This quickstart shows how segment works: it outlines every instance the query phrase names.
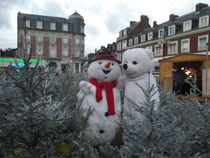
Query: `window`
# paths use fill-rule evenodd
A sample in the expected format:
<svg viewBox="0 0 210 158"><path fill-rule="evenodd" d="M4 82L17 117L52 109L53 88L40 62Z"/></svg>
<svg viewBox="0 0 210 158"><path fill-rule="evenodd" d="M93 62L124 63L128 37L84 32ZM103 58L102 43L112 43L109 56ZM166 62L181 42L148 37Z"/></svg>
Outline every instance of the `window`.
<svg viewBox="0 0 210 158"><path fill-rule="evenodd" d="M203 16L199 18L199 27L204 27L209 25L209 16L207 15L205 16Z"/></svg>
<svg viewBox="0 0 210 158"><path fill-rule="evenodd" d="M56 37L52 36L50 37L50 41L52 44L56 43Z"/></svg>
<svg viewBox="0 0 210 158"><path fill-rule="evenodd" d="M26 52L27 50L27 54L30 54L31 48L31 46L29 45L25 48L27 48Z"/></svg>
<svg viewBox="0 0 210 158"><path fill-rule="evenodd" d="M40 55L38 56L43 55L43 47L41 46L37 46L36 51L37 49L37 55Z"/></svg>
<svg viewBox="0 0 210 158"><path fill-rule="evenodd" d="M50 30L56 30L56 23L50 23Z"/></svg>
<svg viewBox="0 0 210 158"><path fill-rule="evenodd" d="M159 45L155 45L154 48L154 56L162 56L163 54L163 44Z"/></svg>
<svg viewBox="0 0 210 158"><path fill-rule="evenodd" d="M30 28L30 20L26 20L26 27L29 28Z"/></svg>
<svg viewBox="0 0 210 158"><path fill-rule="evenodd" d="M181 41L181 51L182 53L187 52L189 52L190 47L189 43L190 44L189 42L191 41L188 39L184 39L182 40Z"/></svg>
<svg viewBox="0 0 210 158"><path fill-rule="evenodd" d="M153 38L153 33L151 32L149 33L148 34L148 40L152 40Z"/></svg>
<svg viewBox="0 0 210 158"><path fill-rule="evenodd" d="M36 28L41 29L42 29L42 21L37 21L36 24Z"/></svg>
<svg viewBox="0 0 210 158"><path fill-rule="evenodd" d="M141 42L145 42L145 35L141 35Z"/></svg>
<svg viewBox="0 0 210 158"><path fill-rule="evenodd" d="M81 25L80 33L84 33L84 25Z"/></svg>
<svg viewBox="0 0 210 158"><path fill-rule="evenodd" d="M123 36L126 36L127 35L127 31L126 28L123 32Z"/></svg>
<svg viewBox="0 0 210 158"><path fill-rule="evenodd" d="M132 46L133 44L133 39L129 39L129 46Z"/></svg>
<svg viewBox="0 0 210 158"><path fill-rule="evenodd" d="M68 38L63 38L63 44L68 44Z"/></svg>
<svg viewBox="0 0 210 158"><path fill-rule="evenodd" d="M128 48L127 47L127 40L124 40L122 43L122 49Z"/></svg>
<svg viewBox="0 0 210 158"><path fill-rule="evenodd" d="M121 30L119 33L120 38L121 37L123 37L123 32Z"/></svg>
<svg viewBox="0 0 210 158"><path fill-rule="evenodd" d="M209 35L202 35L204 36L199 36L198 39L198 49L199 51L203 50L207 50L208 36Z"/></svg>
<svg viewBox="0 0 210 158"><path fill-rule="evenodd" d="M183 24L183 32L188 31L192 29L192 21L190 19L189 21L185 21Z"/></svg>
<svg viewBox="0 0 210 158"><path fill-rule="evenodd" d="M160 38L164 37L164 29L160 29L159 31L158 29L158 37Z"/></svg>
<svg viewBox="0 0 210 158"><path fill-rule="evenodd" d="M43 37L41 36L37 36L37 42L41 43L43 41Z"/></svg>
<svg viewBox="0 0 210 158"><path fill-rule="evenodd" d="M171 26L169 26L168 29L168 35L174 35L175 33L175 25Z"/></svg>
<svg viewBox="0 0 210 158"><path fill-rule="evenodd" d="M81 39L80 42L83 46L84 44L84 39Z"/></svg>
<svg viewBox="0 0 210 158"><path fill-rule="evenodd" d="M51 57L55 58L56 56L56 49L55 48L51 48L50 51L50 57Z"/></svg>
<svg viewBox="0 0 210 158"><path fill-rule="evenodd" d="M134 45L138 44L138 37L135 37L134 40Z"/></svg>
<svg viewBox="0 0 210 158"><path fill-rule="evenodd" d="M75 44L79 45L80 44L80 40L78 39L79 38L75 39Z"/></svg>
<svg viewBox="0 0 210 158"><path fill-rule="evenodd" d="M75 55L77 57L79 57L80 52L79 54L79 48L76 48Z"/></svg>
<svg viewBox="0 0 210 158"><path fill-rule="evenodd" d="M63 24L63 31L68 31L68 24Z"/></svg>
<svg viewBox="0 0 210 158"><path fill-rule="evenodd" d="M68 49L62 49L62 52L63 56L68 56Z"/></svg>
<svg viewBox="0 0 210 158"><path fill-rule="evenodd" d="M28 43L31 39L31 36L27 34L26 36L26 40Z"/></svg>
<svg viewBox="0 0 210 158"><path fill-rule="evenodd" d="M173 41L175 42L170 42L168 45L168 55L173 54L177 54L177 41Z"/></svg>
<svg viewBox="0 0 210 158"><path fill-rule="evenodd" d="M117 45L117 51L120 51L121 49L121 42L118 42Z"/></svg>

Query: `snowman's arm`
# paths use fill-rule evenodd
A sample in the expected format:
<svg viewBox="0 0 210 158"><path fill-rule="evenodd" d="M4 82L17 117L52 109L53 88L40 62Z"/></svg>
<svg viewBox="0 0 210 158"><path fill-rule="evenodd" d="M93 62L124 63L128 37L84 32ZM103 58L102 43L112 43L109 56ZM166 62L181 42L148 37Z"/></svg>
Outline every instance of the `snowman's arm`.
<svg viewBox="0 0 210 158"><path fill-rule="evenodd" d="M117 87L120 88L124 88L125 86L126 78L125 74L124 76L120 76L117 81Z"/></svg>
<svg viewBox="0 0 210 158"><path fill-rule="evenodd" d="M86 81L81 81L79 85L80 87L80 92L85 96L91 93L94 94L95 94L95 90L94 87L96 86L94 86L90 83Z"/></svg>

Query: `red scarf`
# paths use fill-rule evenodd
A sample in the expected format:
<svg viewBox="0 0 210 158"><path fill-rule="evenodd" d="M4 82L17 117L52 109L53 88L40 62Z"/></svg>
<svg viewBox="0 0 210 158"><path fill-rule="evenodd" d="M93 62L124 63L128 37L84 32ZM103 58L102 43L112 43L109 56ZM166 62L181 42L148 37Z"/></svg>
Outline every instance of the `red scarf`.
<svg viewBox="0 0 210 158"><path fill-rule="evenodd" d="M114 101L113 88L115 88L117 84L117 82L116 81L110 82L112 83L108 82L102 82L98 83L98 81L96 79L92 78L88 81L92 84L96 86L96 101L98 102L103 98L102 96L102 92L103 88L105 89L106 97L108 105L108 115L112 115L116 114L115 111Z"/></svg>

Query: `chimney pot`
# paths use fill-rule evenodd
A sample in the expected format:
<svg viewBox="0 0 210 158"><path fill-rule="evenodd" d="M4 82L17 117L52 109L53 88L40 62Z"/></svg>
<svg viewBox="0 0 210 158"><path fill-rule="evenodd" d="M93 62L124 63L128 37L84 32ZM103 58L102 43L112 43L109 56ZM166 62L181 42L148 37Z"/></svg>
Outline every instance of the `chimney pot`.
<svg viewBox="0 0 210 158"><path fill-rule="evenodd" d="M141 15L141 19L140 17L141 22L143 22L148 23L149 21L148 17L145 15Z"/></svg>
<svg viewBox="0 0 210 158"><path fill-rule="evenodd" d="M153 27L156 27L157 25L157 21L153 21Z"/></svg>
<svg viewBox="0 0 210 158"><path fill-rule="evenodd" d="M208 5L208 4L203 3L199 3L197 4L196 5L196 12L198 12L202 9L209 6Z"/></svg>

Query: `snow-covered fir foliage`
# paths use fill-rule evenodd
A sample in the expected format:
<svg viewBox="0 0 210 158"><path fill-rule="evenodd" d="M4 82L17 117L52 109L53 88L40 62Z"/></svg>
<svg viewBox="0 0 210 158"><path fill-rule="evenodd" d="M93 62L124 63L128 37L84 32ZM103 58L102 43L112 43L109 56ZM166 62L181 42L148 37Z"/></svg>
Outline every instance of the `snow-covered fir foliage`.
<svg viewBox="0 0 210 158"><path fill-rule="evenodd" d="M201 103L194 99L188 98L187 100L179 99L174 95L162 92L160 96L160 105L157 111L154 111L154 102L150 101L149 95L147 95L147 102L145 102L145 106L142 108L138 108L138 105L133 105L137 111L145 116L145 120L141 121L125 113L123 118L121 120L121 125L123 130L122 137L122 142L116 146L111 145L107 143L101 146L101 152L105 153L107 157L114 158L156 158L181 158L185 157L200 158L205 158L210 157L210 103Z"/></svg>
<svg viewBox="0 0 210 158"><path fill-rule="evenodd" d="M29 60L25 59L25 67L11 67L7 70L3 71L0 80L0 153L1 157L9 158L12 154L14 157L41 158L54 157L52 158L62 157L62 154L59 155L56 151L56 147L61 144L67 144L70 148L70 153L69 157L88 157L95 156L95 151L87 142L83 141L83 131L86 126L88 117L92 111L88 112L86 116L82 115L83 111L76 99L77 92L79 91L78 87L80 80L85 78L80 76L76 76L69 73L57 76L45 71L40 71L37 69L38 65L33 69L29 69Z"/></svg>

